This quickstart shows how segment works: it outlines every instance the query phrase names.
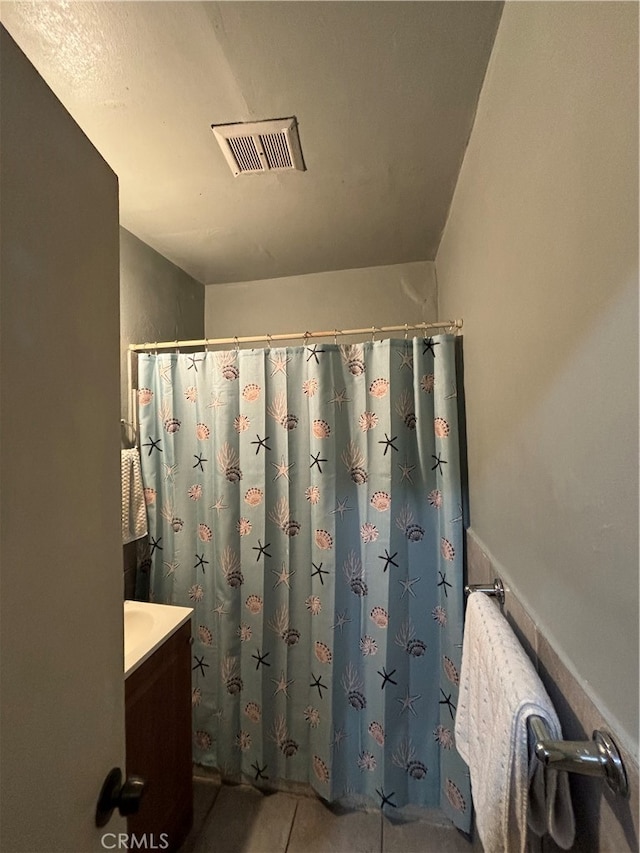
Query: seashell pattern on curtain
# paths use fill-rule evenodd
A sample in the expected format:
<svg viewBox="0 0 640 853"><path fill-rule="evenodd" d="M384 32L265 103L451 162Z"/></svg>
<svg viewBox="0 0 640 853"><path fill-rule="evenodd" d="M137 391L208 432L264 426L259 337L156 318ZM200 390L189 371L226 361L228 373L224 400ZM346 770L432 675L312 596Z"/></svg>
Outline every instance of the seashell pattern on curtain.
<svg viewBox="0 0 640 853"><path fill-rule="evenodd" d="M454 729L462 639L462 503L459 463L454 336L345 345L316 344L305 347L139 355L139 408L141 452L153 563L138 592L158 602L194 607L193 685L194 761L260 786L280 779L307 782L327 801L345 798L391 811L410 804L442 808L458 827L470 831L471 803L467 769L455 750Z"/></svg>

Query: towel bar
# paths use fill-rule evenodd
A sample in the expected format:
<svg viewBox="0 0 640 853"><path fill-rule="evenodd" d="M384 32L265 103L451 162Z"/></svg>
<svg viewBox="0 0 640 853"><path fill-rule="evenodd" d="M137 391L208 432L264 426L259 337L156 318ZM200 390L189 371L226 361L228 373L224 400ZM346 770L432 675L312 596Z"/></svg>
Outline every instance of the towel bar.
<svg viewBox="0 0 640 853"><path fill-rule="evenodd" d="M627 776L621 756L613 740L608 732L601 730L594 730L591 741L560 741L552 740L545 721L537 716L530 716L528 720L530 733L533 737L535 756L548 768L603 778L613 792L625 798L629 795Z"/></svg>
<svg viewBox="0 0 640 853"><path fill-rule="evenodd" d="M497 577L494 580L492 587L481 585L465 585L464 590L465 596L467 596L472 592L481 592L491 597L497 598L501 606L505 604L505 590L501 579Z"/></svg>
<svg viewBox="0 0 640 853"><path fill-rule="evenodd" d="M540 716L533 715L528 718L528 724L533 750L538 760L547 768L602 778L613 792L625 798L629 796L628 782L624 765L618 749L610 734L603 730L594 730L591 741L558 741L552 739L546 723ZM497 598L500 604L504 606L505 596L504 586L500 577L495 577L493 586L467 585L463 588L466 597L472 592L481 592L491 597Z"/></svg>
<svg viewBox="0 0 640 853"><path fill-rule="evenodd" d="M120 423L122 427L130 427L132 432L133 437L132 440L134 448L137 444L137 429L135 423L131 421L128 421L124 419L120 419Z"/></svg>

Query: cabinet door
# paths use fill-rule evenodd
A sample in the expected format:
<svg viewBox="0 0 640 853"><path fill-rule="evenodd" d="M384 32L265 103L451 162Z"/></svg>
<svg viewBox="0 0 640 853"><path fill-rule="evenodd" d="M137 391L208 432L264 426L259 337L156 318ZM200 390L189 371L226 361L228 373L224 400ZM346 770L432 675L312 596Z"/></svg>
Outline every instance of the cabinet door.
<svg viewBox="0 0 640 853"><path fill-rule="evenodd" d="M190 648L191 628L188 622L171 637L137 670L126 681L126 729L127 773L141 776L148 782L137 814L129 818L129 833L139 836L153 834L155 843L170 850L176 850L189 832L192 820L191 694Z"/></svg>

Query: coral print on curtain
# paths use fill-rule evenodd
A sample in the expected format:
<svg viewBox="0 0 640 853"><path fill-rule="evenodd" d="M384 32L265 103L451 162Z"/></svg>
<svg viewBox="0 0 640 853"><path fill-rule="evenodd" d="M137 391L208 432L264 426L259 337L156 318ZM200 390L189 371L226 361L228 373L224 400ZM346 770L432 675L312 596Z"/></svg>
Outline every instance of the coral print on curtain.
<svg viewBox="0 0 640 853"><path fill-rule="evenodd" d="M139 403L141 446L151 548L150 597L157 602L194 606L193 687L194 761L258 784L282 779L309 782L324 799L356 798L392 811L407 804L441 807L460 828L470 830L469 776L456 751L453 735L462 639L462 514L458 448L454 336L381 341L342 346L318 344L295 348L139 356Z"/></svg>

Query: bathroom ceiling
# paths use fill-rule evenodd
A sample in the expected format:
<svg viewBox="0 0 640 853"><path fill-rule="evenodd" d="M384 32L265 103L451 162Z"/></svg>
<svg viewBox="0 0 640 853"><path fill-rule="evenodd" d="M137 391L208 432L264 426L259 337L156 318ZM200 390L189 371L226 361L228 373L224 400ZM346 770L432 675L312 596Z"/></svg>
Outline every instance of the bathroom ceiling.
<svg viewBox="0 0 640 853"><path fill-rule="evenodd" d="M314 2L35 2L3 2L0 6L2 23L119 177L121 225L203 283L232 282L431 259L435 256L474 118L476 106L502 8L499 2ZM233 176L209 126L290 116L297 117L306 170Z"/></svg>

